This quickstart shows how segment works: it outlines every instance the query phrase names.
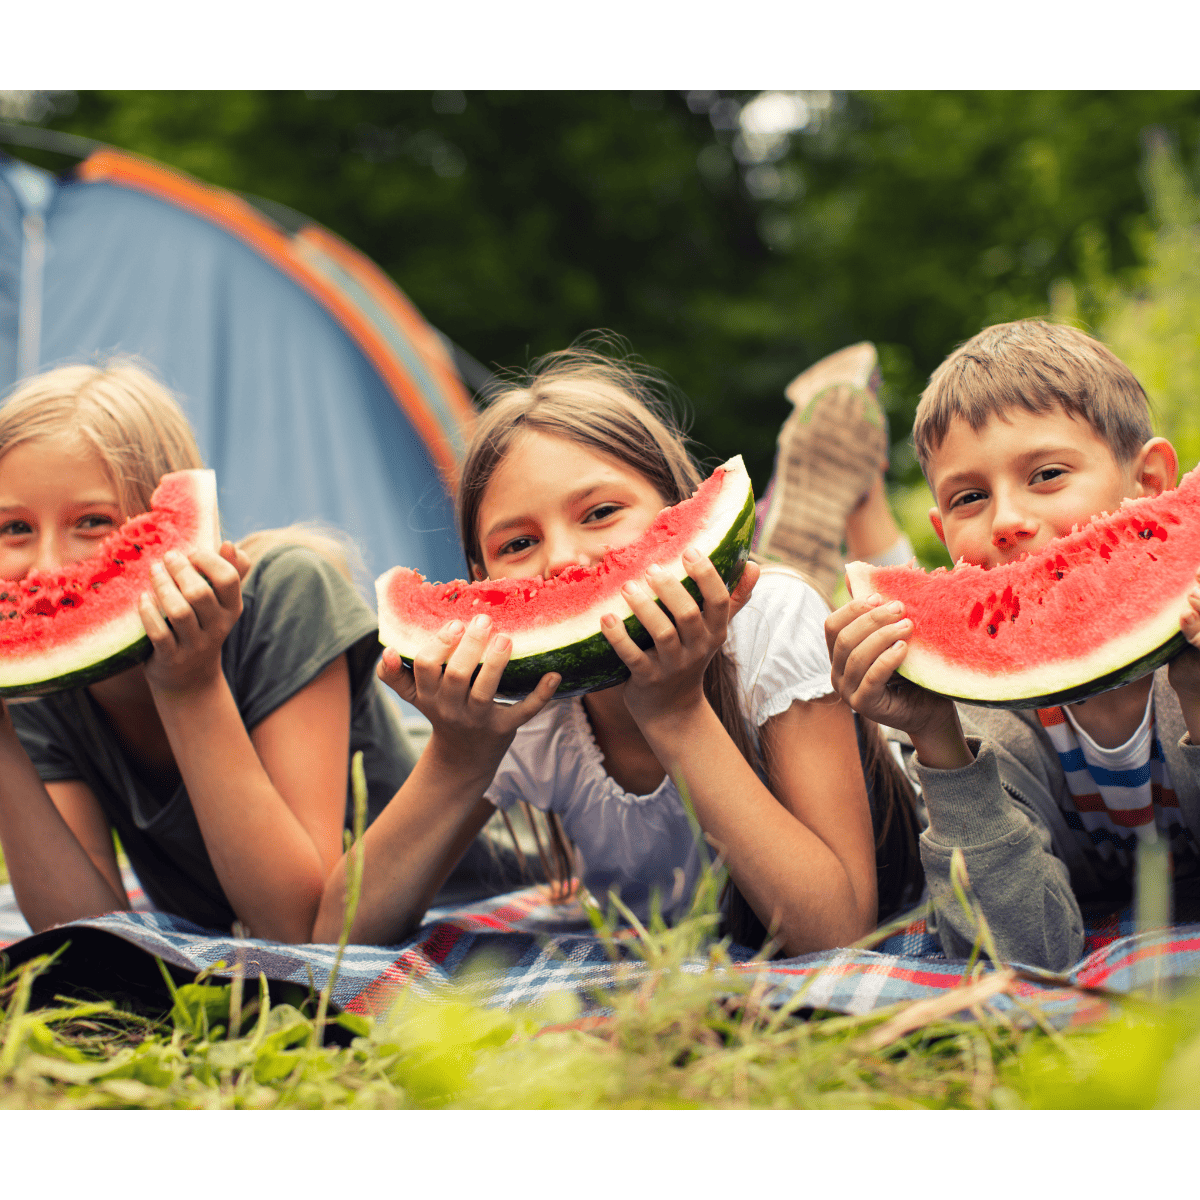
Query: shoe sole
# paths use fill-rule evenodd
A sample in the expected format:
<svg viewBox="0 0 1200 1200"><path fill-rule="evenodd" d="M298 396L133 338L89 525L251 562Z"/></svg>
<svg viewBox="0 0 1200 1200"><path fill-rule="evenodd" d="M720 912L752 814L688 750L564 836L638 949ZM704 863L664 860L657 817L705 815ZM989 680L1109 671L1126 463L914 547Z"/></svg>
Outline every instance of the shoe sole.
<svg viewBox="0 0 1200 1200"><path fill-rule="evenodd" d="M756 556L794 565L828 602L831 598L842 568L841 552L847 517L870 488L888 454L887 420L874 395L880 378L877 356L872 343L860 343L832 354L796 377L784 391L795 408L780 429L775 471L764 504L763 520L755 543Z"/></svg>

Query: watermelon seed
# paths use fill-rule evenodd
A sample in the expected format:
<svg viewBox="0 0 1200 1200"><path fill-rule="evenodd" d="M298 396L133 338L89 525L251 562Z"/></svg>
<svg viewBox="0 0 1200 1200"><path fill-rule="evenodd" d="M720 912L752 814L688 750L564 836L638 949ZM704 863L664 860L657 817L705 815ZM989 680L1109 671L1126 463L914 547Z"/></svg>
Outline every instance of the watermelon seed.
<svg viewBox="0 0 1200 1200"><path fill-rule="evenodd" d="M989 624L986 628L986 632L987 632L989 636L995 637L998 632L997 626L993 624Z"/></svg>
<svg viewBox="0 0 1200 1200"><path fill-rule="evenodd" d="M1140 538L1148 540L1153 536L1153 532L1149 527L1139 530L1137 536Z"/></svg>
<svg viewBox="0 0 1200 1200"><path fill-rule="evenodd" d="M18 613L14 610L9 612L8 615L9 618L16 618Z"/></svg>

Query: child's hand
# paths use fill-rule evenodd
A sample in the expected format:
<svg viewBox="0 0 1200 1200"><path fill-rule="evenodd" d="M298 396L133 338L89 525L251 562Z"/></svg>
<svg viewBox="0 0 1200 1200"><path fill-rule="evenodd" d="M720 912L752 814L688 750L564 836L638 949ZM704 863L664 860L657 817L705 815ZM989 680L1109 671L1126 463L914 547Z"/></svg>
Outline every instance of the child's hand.
<svg viewBox="0 0 1200 1200"><path fill-rule="evenodd" d="M1200 570L1196 576L1196 584L1188 594L1188 608L1180 619L1180 628L1190 644L1170 662L1167 679L1180 698L1181 705L1192 705L1200 708Z"/></svg>
<svg viewBox="0 0 1200 1200"><path fill-rule="evenodd" d="M665 719L703 701L702 680L706 666L726 641L728 622L748 601L759 576L758 565L748 561L732 596L709 558L690 548L682 555L686 571L698 586L703 600L703 610L681 583L659 567L650 567L644 585L635 581L626 584L622 592L634 614L654 639L654 648L642 651L629 635L623 623L610 613L602 617L602 633L632 673L624 692L626 706L643 731L648 720ZM667 613L655 603L655 597L662 601Z"/></svg>
<svg viewBox="0 0 1200 1200"><path fill-rule="evenodd" d="M944 756L933 753L922 753L922 741L930 747L947 742L957 750L962 738L953 701L928 691L895 674L907 653L907 643L901 639L912 633L912 621L903 616L903 605L898 600L885 605L877 594L863 600L853 600L832 613L824 623L831 661L831 677L836 691L854 711L872 720L908 732L926 765L951 765L933 760Z"/></svg>
<svg viewBox="0 0 1200 1200"><path fill-rule="evenodd" d="M494 703L495 691L511 653L511 641L506 635L493 635L490 618L480 614L465 627L459 621L450 622L438 632L414 658L412 670L406 669L396 651L385 649L378 668L378 676L402 698L423 713L434 727L430 745L454 767L475 763L491 777L519 727L538 713L550 701L562 678L555 673L545 674L531 694L512 706ZM478 664L480 669L472 684L472 676Z"/></svg>
<svg viewBox="0 0 1200 1200"><path fill-rule="evenodd" d="M250 562L228 542L217 551L201 549L186 557L176 550L168 551L161 564L151 565L152 592L142 593L139 611L154 651L144 668L152 689L162 694L175 696L210 685L221 674L220 655L223 643L242 611L241 579Z"/></svg>

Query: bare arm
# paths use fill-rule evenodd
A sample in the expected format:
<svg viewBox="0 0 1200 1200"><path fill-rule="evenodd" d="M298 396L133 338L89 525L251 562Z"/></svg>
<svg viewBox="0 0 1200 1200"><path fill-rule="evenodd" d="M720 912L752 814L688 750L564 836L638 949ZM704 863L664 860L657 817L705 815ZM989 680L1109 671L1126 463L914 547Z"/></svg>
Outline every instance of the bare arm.
<svg viewBox="0 0 1200 1200"><path fill-rule="evenodd" d="M352 941L385 944L400 940L417 925L435 894L494 809L483 797L519 726L543 709L560 682L558 675L545 675L531 695L511 706L495 705L493 697L512 648L508 638L492 634L489 620L477 617L466 630L455 621L434 636L408 672L392 650L385 651L379 670L380 678L431 719L433 733L412 773L364 836L364 872L361 896L351 934ZM330 876L312 934L314 941L332 942L340 936L345 900L345 859ZM472 683L473 668L482 661L479 674Z"/></svg>
<svg viewBox="0 0 1200 1200"><path fill-rule="evenodd" d="M106 823L91 790L78 781L51 784L53 798L19 742L5 706L0 703L0 839L9 875L21 911L35 933L67 921L128 907Z"/></svg>
<svg viewBox="0 0 1200 1200"><path fill-rule="evenodd" d="M220 647L241 610L239 571L224 557L202 550L187 560L170 554L153 581L159 605L143 600L142 616L155 651L145 668L148 682L217 876L234 911L255 936L294 943L308 940L328 873L340 854L348 768L350 705L348 668L344 654L248 733L220 667Z"/></svg>
<svg viewBox="0 0 1200 1200"><path fill-rule="evenodd" d="M772 788L768 789L736 747L702 692L703 668L724 641L729 614L747 600L758 570L750 563L732 599L709 560L685 555L685 562L705 601L702 611L678 582L663 573L649 577L650 585L675 618L674 624L641 586L626 590L626 599L656 642L652 651L640 651L616 620L603 619L607 637L632 671L624 701L659 761L686 784L702 828L722 849L734 881L766 926L776 925L785 949L793 955L856 941L874 926L877 905L872 827L851 711L835 697L820 701L798 702L763 725L762 738Z"/></svg>

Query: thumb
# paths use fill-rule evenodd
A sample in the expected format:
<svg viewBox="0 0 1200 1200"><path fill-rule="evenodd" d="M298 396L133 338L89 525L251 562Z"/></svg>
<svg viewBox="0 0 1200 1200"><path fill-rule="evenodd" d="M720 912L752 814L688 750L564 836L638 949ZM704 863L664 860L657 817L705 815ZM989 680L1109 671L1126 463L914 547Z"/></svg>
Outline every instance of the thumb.
<svg viewBox="0 0 1200 1200"><path fill-rule="evenodd" d="M742 573L730 596L730 619L740 611L750 599L754 588L761 574L760 564L747 560Z"/></svg>

